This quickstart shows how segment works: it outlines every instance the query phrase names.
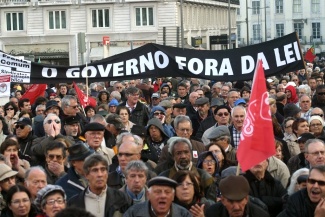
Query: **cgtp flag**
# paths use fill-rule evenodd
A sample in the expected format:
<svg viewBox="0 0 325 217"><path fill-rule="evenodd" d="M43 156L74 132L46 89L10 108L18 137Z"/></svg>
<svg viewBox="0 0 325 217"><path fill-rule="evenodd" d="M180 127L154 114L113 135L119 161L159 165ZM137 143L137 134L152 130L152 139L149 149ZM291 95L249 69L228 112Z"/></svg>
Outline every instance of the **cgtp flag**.
<svg viewBox="0 0 325 217"><path fill-rule="evenodd" d="M246 117L245 119L237 152L237 158L240 165L243 171L247 170L273 155L276 153L271 115L268 100L268 93L266 89L266 85L262 60L259 60L254 75L251 95Z"/></svg>
<svg viewBox="0 0 325 217"><path fill-rule="evenodd" d="M312 63L314 61L315 57L316 57L315 52L314 46L313 46L309 48L305 54L304 59L307 60Z"/></svg>
<svg viewBox="0 0 325 217"><path fill-rule="evenodd" d="M95 99L84 94L79 88L75 82L73 82L73 85L76 91L78 99L79 99L79 102L83 108L84 108L89 105L93 106L93 108L94 106L95 108L97 103Z"/></svg>
<svg viewBox="0 0 325 217"><path fill-rule="evenodd" d="M45 84L32 84L29 89L23 94L22 99L27 98L30 100L30 104L33 105L37 97L46 95L45 94L45 92L47 85Z"/></svg>

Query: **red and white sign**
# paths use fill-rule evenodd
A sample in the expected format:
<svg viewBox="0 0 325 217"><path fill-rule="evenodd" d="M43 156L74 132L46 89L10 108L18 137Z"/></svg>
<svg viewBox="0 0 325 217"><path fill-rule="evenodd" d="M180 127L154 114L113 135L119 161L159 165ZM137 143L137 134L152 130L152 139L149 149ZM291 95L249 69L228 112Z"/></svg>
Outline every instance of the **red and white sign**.
<svg viewBox="0 0 325 217"><path fill-rule="evenodd" d="M108 36L103 36L103 45L110 45L110 37Z"/></svg>
<svg viewBox="0 0 325 217"><path fill-rule="evenodd" d="M0 97L3 98L8 98L10 95L10 85L11 75L6 74L4 75L0 75Z"/></svg>

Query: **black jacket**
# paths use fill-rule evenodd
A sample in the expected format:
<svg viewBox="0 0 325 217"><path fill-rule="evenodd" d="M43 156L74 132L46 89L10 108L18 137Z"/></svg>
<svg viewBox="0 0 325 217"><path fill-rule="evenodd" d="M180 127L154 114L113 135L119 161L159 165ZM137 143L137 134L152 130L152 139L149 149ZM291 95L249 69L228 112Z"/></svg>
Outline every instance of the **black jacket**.
<svg viewBox="0 0 325 217"><path fill-rule="evenodd" d="M131 111L130 121L136 124L137 125L146 126L149 119L149 113L148 109L143 103L139 102L137 102L136 106L132 112ZM126 102L124 102L119 105L121 106L126 106Z"/></svg>
<svg viewBox="0 0 325 217"><path fill-rule="evenodd" d="M105 210L105 217L112 217L113 215L116 211L121 211L119 212L123 213L128 209L129 205L127 201L127 199L124 193L118 190L107 187L106 193ZM71 207L75 207L83 209L85 209L85 194L87 190L88 192L88 188L87 188L79 194L71 198L68 202L68 206Z"/></svg>
<svg viewBox="0 0 325 217"><path fill-rule="evenodd" d="M277 216L279 217L314 217L314 214L317 204L311 202L308 196L307 189L303 189L299 191L290 196L287 203L286 209Z"/></svg>
<svg viewBox="0 0 325 217"><path fill-rule="evenodd" d="M217 123L213 115L206 118L206 119L202 121L199 127L195 136L196 138L201 139L205 131L216 124Z"/></svg>
<svg viewBox="0 0 325 217"><path fill-rule="evenodd" d="M268 209L271 217L274 217L281 212L284 204L287 193L287 192L282 185L281 182L273 178L269 172L265 170L265 174L264 179L260 180L260 181L248 170L244 176L248 181L250 186L250 192L249 194L254 197L258 198L268 206Z"/></svg>
<svg viewBox="0 0 325 217"><path fill-rule="evenodd" d="M220 202L210 206L206 211L205 213L205 217L229 217L228 211L227 210L225 206ZM254 204L250 202L248 202L245 208L245 212L243 216L244 217L269 217L269 215L266 211Z"/></svg>

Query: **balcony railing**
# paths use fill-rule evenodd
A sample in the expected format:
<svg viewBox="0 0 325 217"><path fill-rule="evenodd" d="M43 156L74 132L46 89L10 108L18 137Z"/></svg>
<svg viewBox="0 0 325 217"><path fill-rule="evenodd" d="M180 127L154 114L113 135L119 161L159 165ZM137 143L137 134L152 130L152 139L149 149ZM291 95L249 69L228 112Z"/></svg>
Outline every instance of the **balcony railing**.
<svg viewBox="0 0 325 217"><path fill-rule="evenodd" d="M247 46L247 42L246 38L239 38L237 39L238 47L240 47Z"/></svg>
<svg viewBox="0 0 325 217"><path fill-rule="evenodd" d="M323 44L322 37L323 36L319 36L319 38L315 38L314 36L310 36L310 43L313 44Z"/></svg>
<svg viewBox="0 0 325 217"><path fill-rule="evenodd" d="M250 41L250 45L254 44L258 44L262 42L263 42L262 38L251 38Z"/></svg>

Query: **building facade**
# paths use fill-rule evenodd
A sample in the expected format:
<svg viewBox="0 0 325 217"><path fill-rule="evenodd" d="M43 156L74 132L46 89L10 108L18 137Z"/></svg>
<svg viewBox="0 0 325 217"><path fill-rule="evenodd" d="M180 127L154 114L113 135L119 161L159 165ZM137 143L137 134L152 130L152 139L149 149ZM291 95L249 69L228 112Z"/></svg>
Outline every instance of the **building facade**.
<svg viewBox="0 0 325 217"><path fill-rule="evenodd" d="M232 34L236 34L236 12L239 7L239 0L231 0L230 8L227 0L214 1L210 0L129 0L38 0L0 0L0 17L1 21L0 34L0 49L10 54L45 63L59 65L79 65L83 63L99 60L106 56L111 56L143 45L147 43L155 43L173 46L182 47L181 35L184 35L184 47L190 47L193 41L203 48L210 49L210 36L228 34L230 25ZM84 33L85 52L81 54L82 49L81 45L83 40L79 33ZM224 49L223 45L213 45L211 49ZM229 23L228 10L231 14ZM109 44L105 52L104 47ZM181 18L183 15L183 23Z"/></svg>
<svg viewBox="0 0 325 217"><path fill-rule="evenodd" d="M240 0L240 7L237 12L237 40L238 46L245 46L271 40L296 31L299 38L302 51L304 52L312 46L315 46L315 51L318 56L325 56L325 1L321 0L310 0L306 1L302 0Z"/></svg>

